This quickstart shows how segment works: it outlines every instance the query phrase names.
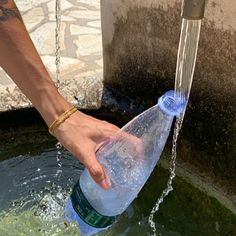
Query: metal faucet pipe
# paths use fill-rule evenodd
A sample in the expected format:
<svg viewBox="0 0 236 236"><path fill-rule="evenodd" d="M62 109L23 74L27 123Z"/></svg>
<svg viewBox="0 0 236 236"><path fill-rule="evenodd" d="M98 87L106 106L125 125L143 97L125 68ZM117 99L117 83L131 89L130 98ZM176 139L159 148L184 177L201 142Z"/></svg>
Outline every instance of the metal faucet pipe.
<svg viewBox="0 0 236 236"><path fill-rule="evenodd" d="M183 0L182 11L181 16L183 17L181 18L192 20L199 20L203 18L204 16L205 8L205 4L206 0Z"/></svg>

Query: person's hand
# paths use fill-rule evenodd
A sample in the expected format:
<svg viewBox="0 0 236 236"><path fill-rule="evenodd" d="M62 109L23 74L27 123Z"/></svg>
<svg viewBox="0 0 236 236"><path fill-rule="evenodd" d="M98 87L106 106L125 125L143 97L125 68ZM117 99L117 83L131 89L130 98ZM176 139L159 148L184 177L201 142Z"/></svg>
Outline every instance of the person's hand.
<svg viewBox="0 0 236 236"><path fill-rule="evenodd" d="M111 184L108 177L105 172L103 168L97 160L95 154L101 145L106 141L108 141L110 137L118 131L120 131L118 127L105 121L99 120L85 114L79 111L77 111L56 128L54 134L63 146L82 162L88 170L95 182L105 189L109 188Z"/></svg>

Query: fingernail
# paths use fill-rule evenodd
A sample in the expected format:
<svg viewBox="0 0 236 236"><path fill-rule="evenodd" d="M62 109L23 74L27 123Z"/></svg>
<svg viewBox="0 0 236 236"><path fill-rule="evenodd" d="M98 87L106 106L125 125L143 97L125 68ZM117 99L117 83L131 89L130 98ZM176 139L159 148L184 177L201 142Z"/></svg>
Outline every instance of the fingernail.
<svg viewBox="0 0 236 236"><path fill-rule="evenodd" d="M100 186L105 189L108 189L111 185L110 181L109 181L106 179L105 179L100 182Z"/></svg>

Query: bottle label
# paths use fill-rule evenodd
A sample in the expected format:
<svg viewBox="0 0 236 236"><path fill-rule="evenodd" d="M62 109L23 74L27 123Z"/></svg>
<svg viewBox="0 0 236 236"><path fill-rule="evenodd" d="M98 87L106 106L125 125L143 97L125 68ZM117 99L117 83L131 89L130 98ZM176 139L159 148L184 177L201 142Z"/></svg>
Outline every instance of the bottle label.
<svg viewBox="0 0 236 236"><path fill-rule="evenodd" d="M83 193L80 186L79 181L78 181L76 185L74 187L71 195L71 199L73 207L76 212L84 222L93 227L98 228L105 228L111 225L115 222L116 218L116 216L105 216L96 211L91 205L86 198Z"/></svg>

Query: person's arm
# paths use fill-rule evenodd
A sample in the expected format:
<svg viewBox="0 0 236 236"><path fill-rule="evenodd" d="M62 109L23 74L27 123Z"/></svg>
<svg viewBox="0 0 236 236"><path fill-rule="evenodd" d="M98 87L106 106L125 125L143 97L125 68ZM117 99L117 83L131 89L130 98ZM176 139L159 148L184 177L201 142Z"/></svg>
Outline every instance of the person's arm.
<svg viewBox="0 0 236 236"><path fill-rule="evenodd" d="M48 126L60 115L71 107L71 106L59 93L48 73L37 51L32 42L24 24L20 14L13 0L0 0L0 65L29 99L37 110L38 110ZM105 189L109 186L105 173L102 167L96 159L95 153L98 147L113 134L118 131L117 127L107 122L101 121L77 111L73 114L55 130L55 135L62 145L78 158L88 169L93 179Z"/></svg>

